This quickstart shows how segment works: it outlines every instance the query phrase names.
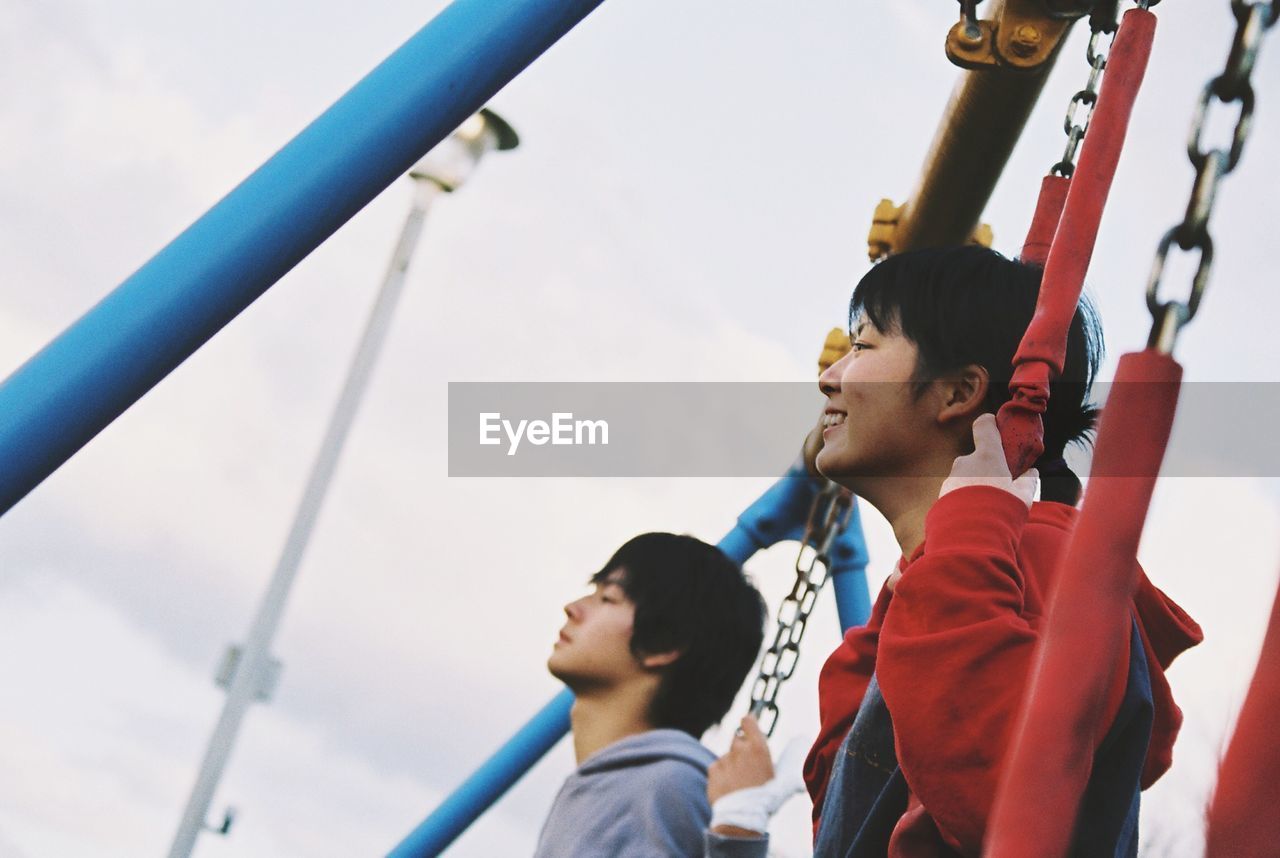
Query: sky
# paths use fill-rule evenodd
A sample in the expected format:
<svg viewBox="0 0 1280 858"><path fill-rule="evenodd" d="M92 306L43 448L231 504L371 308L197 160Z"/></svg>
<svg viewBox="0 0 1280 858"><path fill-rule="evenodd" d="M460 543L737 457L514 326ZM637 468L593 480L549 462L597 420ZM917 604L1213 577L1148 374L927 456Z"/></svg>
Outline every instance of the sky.
<svg viewBox="0 0 1280 858"><path fill-rule="evenodd" d="M446 392L449 381L808 381L825 331L843 323L850 289L867 267L864 238L875 201L907 195L957 72L940 51L956 7L946 0L873 4L686 0L606 3L491 101L523 136L519 150L488 156L468 185L432 208L386 348L335 479L273 649L285 666L274 701L252 708L210 814L234 804L240 814L229 837L201 836L199 857L383 854L558 689L543 667L567 603L619 543L642 530L673 530L718 540L768 479L449 479L446 467ZM280 550L310 463L411 196L407 178L393 186L0 520L0 858L164 854L223 699L211 678L227 644L242 639ZM441 2L172 4L151 0L0 0L0 260L0 375L20 365L188 225L441 8ZM1158 488L1139 557L1151 577L1204 625L1208 639L1169 675L1187 716L1173 771L1146 796L1144 842L1150 855L1198 855L1200 809L1251 673L1280 569L1280 494L1274 478L1166 478ZM1119 354L1142 347L1149 324L1142 293L1158 236L1181 217L1192 179L1183 142L1196 93L1225 58L1233 27L1227 2L1159 5L1160 31L1088 280L1105 322L1109 378ZM1267 155L1280 139L1280 53L1265 45L1253 77L1260 97L1243 163L1223 184L1213 222L1218 252L1209 294L1177 350L1190 382L1280 382L1271 327L1280 310L1268 257L1279 212ZM1065 103L1086 77L1083 33L1074 34L986 211L1000 250L1016 253L1043 171L1061 155ZM456 856L529 853L555 788L573 765L564 742L449 851ZM783 694L779 738L816 729L816 670L839 639L833 603L825 596L806 638L803 664ZM773 607L790 587L794 546L777 546L747 565ZM806 808L796 799L774 821L776 854L806 855ZM875 586L898 556L886 523L864 508ZM1181 259L1167 273L1171 290L1187 280Z"/></svg>

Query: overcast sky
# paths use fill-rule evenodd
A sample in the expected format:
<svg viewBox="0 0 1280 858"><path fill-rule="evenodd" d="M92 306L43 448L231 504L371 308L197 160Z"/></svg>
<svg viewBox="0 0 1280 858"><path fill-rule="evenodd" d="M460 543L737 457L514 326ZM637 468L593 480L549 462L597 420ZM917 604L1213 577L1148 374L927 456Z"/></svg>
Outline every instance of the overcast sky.
<svg viewBox="0 0 1280 858"><path fill-rule="evenodd" d="M490 156L469 185L433 208L386 351L334 483L274 648L285 669L275 701L252 709L210 815L233 803L241 812L230 838L201 837L201 857L382 855L558 688L543 667L565 604L619 542L638 532L665 528L717 540L769 480L448 479L444 400L448 381L809 380L825 330L843 322L850 288L867 268L864 237L876 200L907 195L957 71L941 56L952 0L904 0L895 3L619 0L605 5L492 101L523 135L520 150ZM411 197L407 180L400 181L1 520L0 532L0 857L158 855L167 849L223 697L210 678L227 644L241 639L273 567L344 370ZM434 14L441 2L172 4L158 0L0 0L0 376L18 366L184 228ZM1143 811L1160 855L1198 855L1198 818L1217 754L1250 676L1280 566L1274 479L1167 479L1159 487L1140 556L1152 578L1203 623L1210 639L1170 674L1188 718L1174 770L1149 795ZM1233 24L1226 1L1161 5L1158 41L1089 278L1108 333L1107 378L1119 354L1143 346L1149 322L1141 295L1158 235L1180 218L1192 182L1183 142L1196 92L1225 59ZM1178 349L1190 381L1277 382L1273 234L1280 211L1270 157L1280 139L1280 48L1265 46L1254 75L1259 95L1253 140L1217 200L1217 263L1203 309ZM1084 33L1075 34L986 213L1002 251L1016 253L1042 174L1060 156L1065 102L1085 80ZM564 742L449 853L465 857L530 853L544 812L573 759ZM828 596L808 634L804 664L784 694L781 736L816 728L816 671L839 637ZM783 545L748 564L773 605L789 588L794 548ZM806 808L795 800L775 823L777 854L807 855ZM898 556L884 521L864 509L876 585ZM1170 290L1186 282L1186 265L1170 266ZM733 433L734 426L689 426L691 432Z"/></svg>

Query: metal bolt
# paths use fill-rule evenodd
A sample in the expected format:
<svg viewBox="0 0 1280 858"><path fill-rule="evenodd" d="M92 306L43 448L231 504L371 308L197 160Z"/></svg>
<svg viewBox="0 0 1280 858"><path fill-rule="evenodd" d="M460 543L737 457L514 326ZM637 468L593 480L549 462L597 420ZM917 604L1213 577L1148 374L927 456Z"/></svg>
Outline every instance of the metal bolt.
<svg viewBox="0 0 1280 858"><path fill-rule="evenodd" d="M964 21L956 29L957 36L958 40L966 45L973 47L981 45L983 43L985 35L982 29L975 23L971 21Z"/></svg>
<svg viewBox="0 0 1280 858"><path fill-rule="evenodd" d="M1022 58L1028 58L1034 55L1040 46L1042 39L1041 33L1036 26L1029 24L1023 24L1016 28L1010 41L1010 49L1016 55Z"/></svg>

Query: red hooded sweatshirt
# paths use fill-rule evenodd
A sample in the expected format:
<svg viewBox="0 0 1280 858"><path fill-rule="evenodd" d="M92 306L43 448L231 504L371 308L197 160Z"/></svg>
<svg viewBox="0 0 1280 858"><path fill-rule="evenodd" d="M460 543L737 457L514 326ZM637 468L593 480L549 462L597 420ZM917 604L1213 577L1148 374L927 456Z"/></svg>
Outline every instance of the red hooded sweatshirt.
<svg viewBox="0 0 1280 858"><path fill-rule="evenodd" d="M903 573L893 592L881 590L866 627L852 628L824 666L819 681L821 732L805 763L805 779L814 802L815 832L835 754L853 721L874 671L893 722L897 759L911 793L907 810L895 828L888 854L905 858L937 855L939 841L964 854L979 854L1006 750L1018 714L1057 561L1064 551L1079 510L1059 503L1038 502L1029 510L1016 496L994 487L968 487L940 497L926 517L924 541L909 560L899 560ZM1148 662L1155 708L1152 735L1142 775L1142 789L1148 787L1170 767L1172 747L1182 719L1163 672L1177 654L1203 640L1199 626L1140 572L1133 608ZM1116 655L1107 711L1109 725L1123 700L1128 671L1128 647Z"/></svg>

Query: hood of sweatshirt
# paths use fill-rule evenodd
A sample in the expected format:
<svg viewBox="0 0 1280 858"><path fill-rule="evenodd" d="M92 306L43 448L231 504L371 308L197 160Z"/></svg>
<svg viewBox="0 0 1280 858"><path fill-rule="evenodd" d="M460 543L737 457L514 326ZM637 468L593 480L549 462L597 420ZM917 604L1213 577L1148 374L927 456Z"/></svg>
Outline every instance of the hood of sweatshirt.
<svg viewBox="0 0 1280 858"><path fill-rule="evenodd" d="M714 754L688 733L675 729L656 729L624 738L596 752L583 761L577 771L578 775L592 775L663 760L676 760L688 763L705 775L709 765L717 758Z"/></svg>

